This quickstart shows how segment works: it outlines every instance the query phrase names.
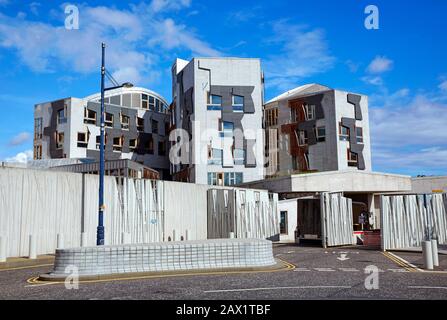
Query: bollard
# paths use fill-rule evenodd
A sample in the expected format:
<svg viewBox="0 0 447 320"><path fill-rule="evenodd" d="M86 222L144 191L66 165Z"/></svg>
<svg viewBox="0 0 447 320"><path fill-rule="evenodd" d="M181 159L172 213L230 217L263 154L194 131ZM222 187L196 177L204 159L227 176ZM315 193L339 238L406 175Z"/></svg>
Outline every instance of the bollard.
<svg viewBox="0 0 447 320"><path fill-rule="evenodd" d="M186 241L189 240L188 228L187 230L186 228L185 233L185 239Z"/></svg>
<svg viewBox="0 0 447 320"><path fill-rule="evenodd" d="M87 245L87 234L85 232L81 232L81 247L86 247Z"/></svg>
<svg viewBox="0 0 447 320"><path fill-rule="evenodd" d="M437 241L438 240L431 240L432 257L433 261L433 266L439 266L438 248Z"/></svg>
<svg viewBox="0 0 447 320"><path fill-rule="evenodd" d="M173 230L173 234L172 241L176 241L176 232L177 231Z"/></svg>
<svg viewBox="0 0 447 320"><path fill-rule="evenodd" d="M424 269L431 270L433 269L433 258L431 246L431 241L423 241L422 244L422 249L424 264Z"/></svg>
<svg viewBox="0 0 447 320"><path fill-rule="evenodd" d="M63 234L57 234L57 247L55 248L60 249L64 249L64 239Z"/></svg>
<svg viewBox="0 0 447 320"><path fill-rule="evenodd" d="M29 238L29 253L28 258L31 259L35 259L37 258L36 247L36 237L35 237L32 235L30 235Z"/></svg>
<svg viewBox="0 0 447 320"><path fill-rule="evenodd" d="M229 232L229 238L231 239L235 238L234 233L235 232Z"/></svg>
<svg viewBox="0 0 447 320"><path fill-rule="evenodd" d="M0 237L0 262L6 262L6 243L7 240L6 237L2 236L4 237Z"/></svg>

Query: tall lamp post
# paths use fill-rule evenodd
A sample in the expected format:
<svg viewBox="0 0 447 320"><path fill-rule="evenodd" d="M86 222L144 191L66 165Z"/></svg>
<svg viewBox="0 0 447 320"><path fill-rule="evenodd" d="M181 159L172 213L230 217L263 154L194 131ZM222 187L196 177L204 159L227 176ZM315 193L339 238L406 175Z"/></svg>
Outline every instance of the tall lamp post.
<svg viewBox="0 0 447 320"><path fill-rule="evenodd" d="M105 147L104 143L105 129L105 116L104 99L104 95L105 91L111 90L124 87L128 88L134 85L128 82L119 85L113 77L106 71L105 64L105 43L102 43L102 51L101 74L101 104L100 127L100 152L99 175L99 210L98 215L97 238L97 245L104 245L104 228L103 217L105 205L104 204L104 192L105 158ZM106 74L108 77L115 86L107 88L105 88L105 78Z"/></svg>

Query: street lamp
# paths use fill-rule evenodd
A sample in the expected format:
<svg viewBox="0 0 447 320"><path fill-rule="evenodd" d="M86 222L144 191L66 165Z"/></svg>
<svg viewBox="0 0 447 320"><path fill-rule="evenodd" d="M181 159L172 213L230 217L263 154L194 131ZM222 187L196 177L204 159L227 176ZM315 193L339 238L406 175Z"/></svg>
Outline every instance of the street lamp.
<svg viewBox="0 0 447 320"><path fill-rule="evenodd" d="M100 152L99 175L99 212L98 216L97 237L97 245L104 245L104 232L103 215L105 206L104 205L104 182L105 160L104 143L105 121L104 95L105 91L106 91L124 87L127 88L133 87L133 84L127 82L120 85L115 81L111 75L107 74L105 67L105 43L102 43L102 52L101 75L101 104L100 127ZM105 78L106 74L115 86L109 88L105 88Z"/></svg>

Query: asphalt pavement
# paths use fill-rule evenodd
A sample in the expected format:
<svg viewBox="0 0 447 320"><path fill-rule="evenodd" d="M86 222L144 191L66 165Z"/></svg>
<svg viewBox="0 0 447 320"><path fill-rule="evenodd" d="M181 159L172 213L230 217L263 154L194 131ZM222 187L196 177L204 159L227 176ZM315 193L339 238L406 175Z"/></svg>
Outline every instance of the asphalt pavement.
<svg viewBox="0 0 447 320"><path fill-rule="evenodd" d="M66 289L64 283L30 283L26 281L51 270L51 266L45 266L22 269L0 270L0 299L111 299L115 300L154 299L158 300L169 299L238 299L242 300L257 299L397 299L447 299L447 260L444 268L444 256L442 266L435 272L421 272L404 264L394 256L377 251L357 247L324 249L317 247L302 247L294 245L274 245L274 256L289 263L294 267L286 270L271 272L217 273L147 278L143 279L81 282L78 289ZM410 254L395 253L398 257L402 255L408 259ZM410 256L414 262L417 257Z"/></svg>

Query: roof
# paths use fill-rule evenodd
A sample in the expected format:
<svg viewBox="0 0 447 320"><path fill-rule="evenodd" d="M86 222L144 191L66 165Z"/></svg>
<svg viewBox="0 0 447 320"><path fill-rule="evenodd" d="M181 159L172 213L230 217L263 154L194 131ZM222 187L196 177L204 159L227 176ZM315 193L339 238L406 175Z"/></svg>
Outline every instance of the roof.
<svg viewBox="0 0 447 320"><path fill-rule="evenodd" d="M106 98L115 95L126 93L143 93L148 94L154 96L160 100L167 106L169 106L169 105L166 99L159 94L151 90L141 87L131 87L129 88L123 87L115 89L106 91L105 96ZM101 95L100 91L97 93L93 94L83 98L84 100L89 101L93 100L100 99Z"/></svg>
<svg viewBox="0 0 447 320"><path fill-rule="evenodd" d="M322 85L315 83L310 83L312 84L308 84L300 86L288 91L281 94L272 99L265 103L268 104L274 102L285 100L287 99L287 100L300 96L308 94L313 94L319 92L325 91L332 90L332 88Z"/></svg>

